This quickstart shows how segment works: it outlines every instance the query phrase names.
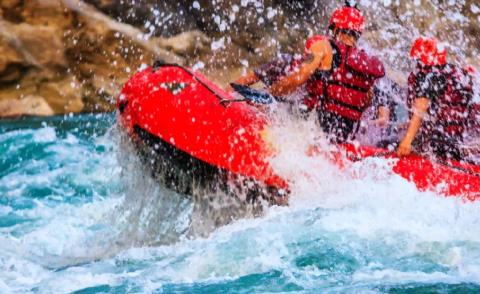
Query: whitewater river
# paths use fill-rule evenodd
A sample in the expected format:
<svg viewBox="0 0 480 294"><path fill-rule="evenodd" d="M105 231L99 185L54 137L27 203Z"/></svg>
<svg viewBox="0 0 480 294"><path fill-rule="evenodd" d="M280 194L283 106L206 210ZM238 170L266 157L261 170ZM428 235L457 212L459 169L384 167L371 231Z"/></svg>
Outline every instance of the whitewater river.
<svg viewBox="0 0 480 294"><path fill-rule="evenodd" d="M290 208L269 208L263 217L255 219L242 219L215 230L206 238L187 238L184 234L191 220L192 203L155 185L144 170L121 147L114 115L83 115L79 116L0 121L0 293L145 293L157 292L218 293L292 292L313 293L393 293L480 292L480 205L443 198L433 193L420 193L410 184L398 177L389 174L386 165L379 159L373 159L356 165L357 181L339 173L332 167L286 152L274 165L288 176L298 176Z"/></svg>

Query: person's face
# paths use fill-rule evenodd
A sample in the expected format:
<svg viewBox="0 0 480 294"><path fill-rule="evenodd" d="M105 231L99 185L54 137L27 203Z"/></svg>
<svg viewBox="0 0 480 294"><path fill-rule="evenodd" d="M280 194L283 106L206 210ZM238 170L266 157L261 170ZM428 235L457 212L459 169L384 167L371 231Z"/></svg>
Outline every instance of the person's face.
<svg viewBox="0 0 480 294"><path fill-rule="evenodd" d="M356 37L346 33L342 32L338 32L337 36L337 40L340 41L348 46L355 46L357 42L357 38Z"/></svg>

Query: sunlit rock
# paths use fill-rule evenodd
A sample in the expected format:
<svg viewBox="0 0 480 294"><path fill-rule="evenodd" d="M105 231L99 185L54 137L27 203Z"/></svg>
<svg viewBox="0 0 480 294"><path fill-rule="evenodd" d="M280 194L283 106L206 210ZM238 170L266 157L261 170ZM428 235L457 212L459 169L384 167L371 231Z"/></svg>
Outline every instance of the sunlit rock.
<svg viewBox="0 0 480 294"><path fill-rule="evenodd" d="M22 99L12 99L0 100L0 117L15 117L27 115L28 116L49 116L55 114L54 110L52 109L44 98L39 96L33 96L29 95Z"/></svg>

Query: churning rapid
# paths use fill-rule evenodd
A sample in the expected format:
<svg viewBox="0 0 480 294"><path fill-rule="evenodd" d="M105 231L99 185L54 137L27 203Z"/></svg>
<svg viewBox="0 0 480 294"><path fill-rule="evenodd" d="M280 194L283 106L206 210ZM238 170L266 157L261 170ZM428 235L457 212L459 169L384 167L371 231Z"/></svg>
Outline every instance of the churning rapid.
<svg viewBox="0 0 480 294"><path fill-rule="evenodd" d="M385 160L373 158L356 164L348 173L360 175L357 180L338 172L334 166L314 161L297 148L309 142L308 122L288 126L295 135L289 136L274 164L286 176L297 177L290 207L270 207L261 218L243 218L215 230L205 237L192 238L189 229L194 222L205 222L196 218L194 205L186 198L165 190L155 184L130 153L129 145L124 143L115 126L115 115L81 115L81 116L3 121L0 125L0 244L0 293L16 292L63 293L83 290L87 293L110 292L218 292L228 289L234 292L277 292L327 290L333 292L405 292L415 289L425 292L451 290L476 292L480 290L480 204L418 192L413 184L387 172ZM286 130L279 130L277 136L288 136Z"/></svg>

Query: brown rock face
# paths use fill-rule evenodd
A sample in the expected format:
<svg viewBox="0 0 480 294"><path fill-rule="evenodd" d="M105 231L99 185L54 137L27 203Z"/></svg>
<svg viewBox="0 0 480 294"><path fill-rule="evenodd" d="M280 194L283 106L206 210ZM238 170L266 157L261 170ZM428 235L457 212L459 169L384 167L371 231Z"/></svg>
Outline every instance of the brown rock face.
<svg viewBox="0 0 480 294"><path fill-rule="evenodd" d="M51 81L47 83L42 83L38 90L48 103L51 107L56 113L77 113L82 111L84 107L84 104L82 100L82 94L80 91L81 89L78 82L73 76L68 76L60 80Z"/></svg>
<svg viewBox="0 0 480 294"><path fill-rule="evenodd" d="M31 63L29 65L54 71L58 69L66 69L68 65L64 52L64 46L61 39L58 35L56 29L49 26L39 25L34 25L23 23L22 24L6 26L14 36L15 40L11 40L17 44L17 50L22 54L25 63Z"/></svg>
<svg viewBox="0 0 480 294"><path fill-rule="evenodd" d="M31 96L29 95L22 99L8 99L0 101L0 117L15 117L23 115L48 116L56 114L44 98L39 96Z"/></svg>
<svg viewBox="0 0 480 294"><path fill-rule="evenodd" d="M163 39L147 41L141 36L143 32L133 27L115 21L80 1L70 0L35 0L23 1L1 0L0 5L0 100L2 107L0 116L60 114L64 113L88 111L108 111L113 109L114 98L120 90L123 83L143 64L151 64L155 57L164 55L168 58L175 58L175 53L167 56L168 50L162 49L162 42L177 51L191 52L195 46L190 44L178 45ZM202 37L198 32L195 41ZM184 42L194 42L193 38Z"/></svg>
<svg viewBox="0 0 480 294"><path fill-rule="evenodd" d="M13 48L5 38L0 38L0 83L10 83L15 81L21 78L22 74L22 69L24 68L22 56Z"/></svg>
<svg viewBox="0 0 480 294"><path fill-rule="evenodd" d="M0 114L8 116L19 115L47 115L56 113L79 112L83 110L83 104L80 90L72 87L75 78L68 74L69 63L65 55L65 46L57 28L49 25L35 25L27 23L16 24L2 21L0 25L2 29L0 47L0 100L3 104L4 110ZM19 109L11 109L17 107Z"/></svg>

